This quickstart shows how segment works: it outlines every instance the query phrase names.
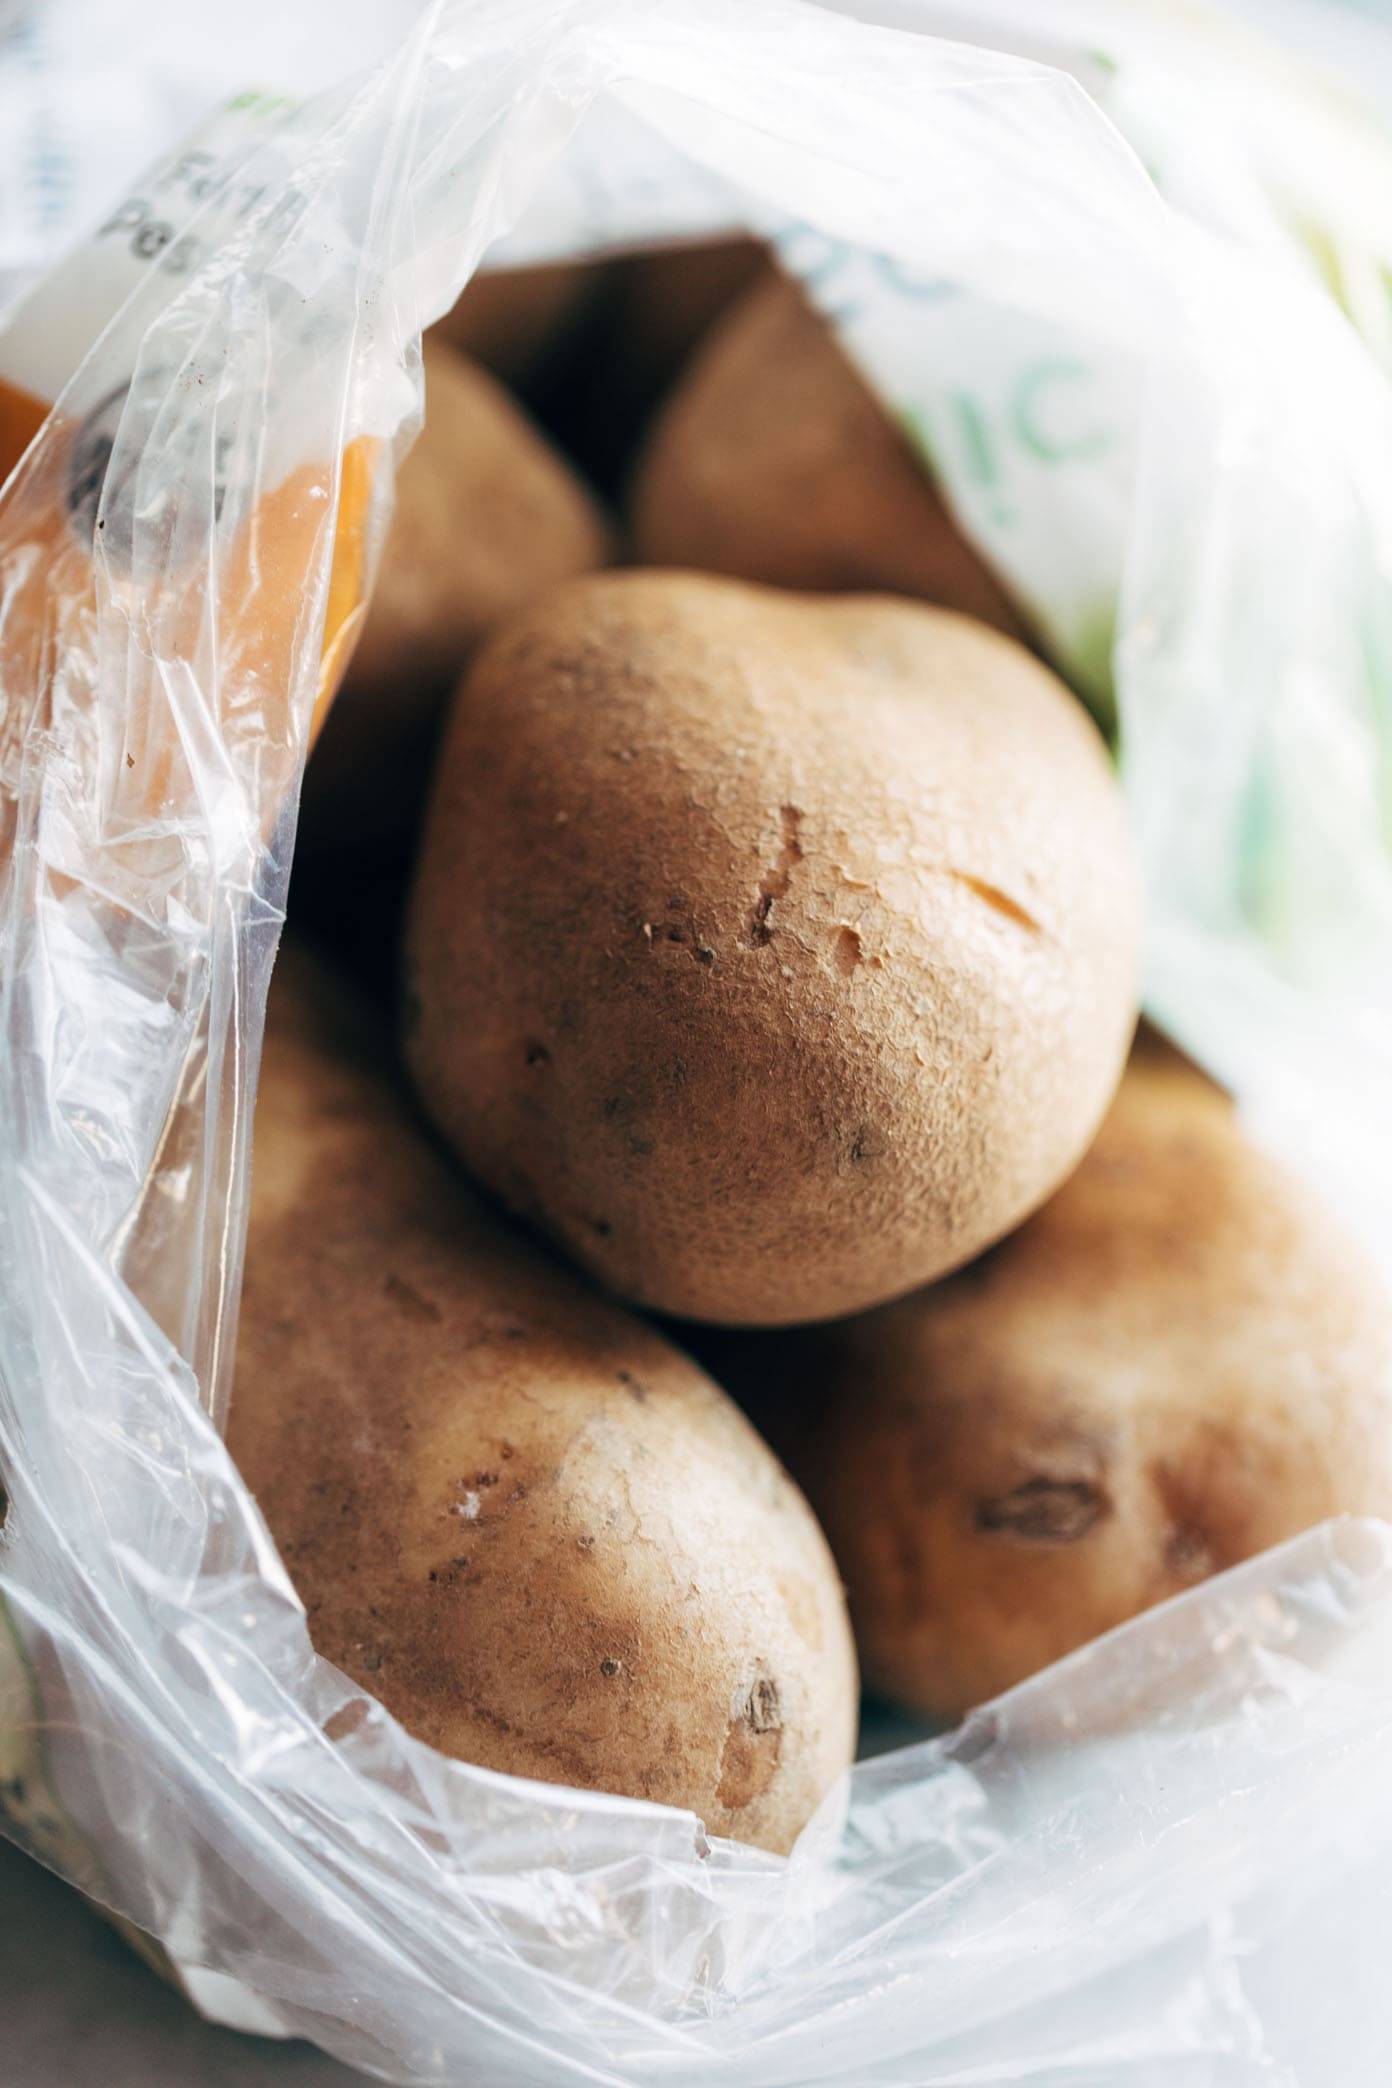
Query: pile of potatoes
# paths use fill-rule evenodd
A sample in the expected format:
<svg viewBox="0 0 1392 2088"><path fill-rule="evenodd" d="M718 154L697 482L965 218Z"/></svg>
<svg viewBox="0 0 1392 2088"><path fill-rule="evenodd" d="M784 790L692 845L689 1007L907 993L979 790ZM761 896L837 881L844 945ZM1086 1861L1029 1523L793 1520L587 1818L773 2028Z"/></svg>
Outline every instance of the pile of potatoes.
<svg viewBox="0 0 1392 2088"><path fill-rule="evenodd" d="M692 1807L713 1831L785 1850L854 1753L859 1685L948 1719L1153 1603L1333 1512L1392 1508L1392 1314L1373 1274L1330 1216L1247 1141L1225 1094L1136 1019L1141 910L1124 809L1108 750L1083 707L1030 647L1027 624L802 295L747 246L518 279L471 292L426 352L428 423L409 462L369 624L308 777L290 949L271 993L230 1443L304 1600L314 1644L429 1744L487 1768Z"/></svg>

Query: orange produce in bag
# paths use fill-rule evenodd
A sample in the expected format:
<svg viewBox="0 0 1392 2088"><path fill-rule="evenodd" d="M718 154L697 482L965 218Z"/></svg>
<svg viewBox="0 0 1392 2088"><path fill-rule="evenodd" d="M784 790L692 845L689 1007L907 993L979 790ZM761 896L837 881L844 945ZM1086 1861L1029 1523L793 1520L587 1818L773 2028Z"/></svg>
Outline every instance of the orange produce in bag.
<svg viewBox="0 0 1392 2088"><path fill-rule="evenodd" d="M207 252L265 205L266 184L244 170L262 131L287 113L280 98L242 95L169 159L12 312L0 332L0 476L7 480L0 532L0 676L7 691L60 709L101 688L100 609L127 619L128 668L142 679L147 700L108 718L99 700L92 706L107 832L155 837L193 787L192 744L226 734L255 758L284 766L270 802L284 804L303 750L292 707L306 648L318 647L317 690L305 737L308 746L319 732L361 623L381 516L373 509L382 441L364 433L335 446L257 426L258 401L231 372L222 327L232 328L240 285L230 280L214 320L201 299L182 327L182 294ZM217 704L199 733L189 699L165 670L201 661L210 671L197 682ZM167 439L171 395L195 387L207 393L206 410ZM12 700L2 730L7 775L33 713ZM306 588L305 575L322 571L328 554L322 604ZM288 190L278 205L288 224L303 199Z"/></svg>

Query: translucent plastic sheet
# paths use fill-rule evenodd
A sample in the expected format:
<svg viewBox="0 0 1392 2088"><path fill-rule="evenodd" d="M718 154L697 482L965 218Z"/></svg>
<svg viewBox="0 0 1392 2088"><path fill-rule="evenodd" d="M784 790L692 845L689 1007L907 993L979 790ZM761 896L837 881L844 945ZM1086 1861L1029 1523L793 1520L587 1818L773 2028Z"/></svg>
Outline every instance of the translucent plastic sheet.
<svg viewBox="0 0 1392 2088"><path fill-rule="evenodd" d="M1392 1926L1382 1875L1392 1854L1392 1533L1370 1524L1320 1530L1094 1646L938 1741L860 1766L785 1861L706 1838L688 1815L507 1779L434 1757L313 1655L295 1596L217 1436L235 1313L258 1036L288 871L295 795L364 475L379 489L414 413L415 336L523 207L598 95L655 128L725 184L824 298L836 267L846 342L929 445L964 519L1078 654L1082 594L1042 567L1041 532L1069 547L1113 634L1124 767L1150 887L1152 1003L1230 1081L1268 1134L1301 1151L1392 1261L1387 1181L1392 995L1392 397L1367 347L1305 276L1177 219L1076 85L1020 62L760 0L516 0L431 9L389 67L259 131L238 174L255 200L229 225L209 203L206 246L169 303L140 311L134 383L112 405L94 381L113 340L74 378L0 504L0 1473L11 1502L0 1567L0 1773L10 1831L164 1944L209 2009L246 2005L394 2082L1028 2083L1055 2088L1386 2082L1392 2051L1382 1969ZM1044 355L1071 426L1109 435L1048 460L1017 444L1001 519L944 434L965 381L992 427ZM110 440L100 497L73 499L76 434Z"/></svg>

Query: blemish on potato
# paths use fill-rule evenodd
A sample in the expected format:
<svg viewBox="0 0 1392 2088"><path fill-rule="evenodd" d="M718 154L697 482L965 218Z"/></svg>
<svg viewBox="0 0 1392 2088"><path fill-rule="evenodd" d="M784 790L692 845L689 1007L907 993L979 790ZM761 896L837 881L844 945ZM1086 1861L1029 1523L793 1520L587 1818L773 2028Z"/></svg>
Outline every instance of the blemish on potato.
<svg viewBox="0 0 1392 2088"><path fill-rule="evenodd" d="M1176 1578L1189 1582L1196 1582L1211 1576L1218 1565L1212 1546L1201 1531L1189 1524L1178 1524L1171 1531L1166 1542L1165 1555L1167 1568Z"/></svg>
<svg viewBox="0 0 1392 2088"><path fill-rule="evenodd" d="M389 1273L384 1282L384 1294L403 1316L418 1324L427 1325L439 1324L442 1317L439 1307L405 1279L394 1273Z"/></svg>
<svg viewBox="0 0 1392 2088"><path fill-rule="evenodd" d="M1034 935L1042 935L1044 931L1040 922L1026 908L997 886L986 880L958 869L948 869L944 874L967 889L999 915Z"/></svg>
<svg viewBox="0 0 1392 2088"><path fill-rule="evenodd" d="M778 1686L771 1678L761 1677L755 1684L750 1696L748 1714L750 1724L755 1731L761 1733L781 1729L782 1721Z"/></svg>
<svg viewBox="0 0 1392 2088"><path fill-rule="evenodd" d="M882 1158L887 1150L885 1139L869 1125L861 1125L855 1133L850 1150L850 1158L858 1164Z"/></svg>
<svg viewBox="0 0 1392 2088"><path fill-rule="evenodd" d="M846 977L854 973L862 961L862 948L861 939L857 931L847 926L842 926L837 932L832 945L832 959L834 967L841 976Z"/></svg>
<svg viewBox="0 0 1392 2088"><path fill-rule="evenodd" d="M1111 1512L1111 1502L1098 1484L1083 1480L1067 1481L1039 1475L1006 1494L977 1501L974 1520L978 1531L1036 1543L1066 1543L1080 1540Z"/></svg>
<svg viewBox="0 0 1392 2088"><path fill-rule="evenodd" d="M782 1724L777 1685L769 1678L758 1679L739 1715L730 1722L722 1749L719 1780L716 1791L717 1801L735 1812L742 1809L766 1792L777 1773L782 1745Z"/></svg>
<svg viewBox="0 0 1392 2088"><path fill-rule="evenodd" d="M781 846L773 864L760 882L750 924L749 939L754 947L766 946L772 939L773 929L770 923L774 905L788 892L793 868L804 856L800 835L802 813L797 806L785 805L780 810L782 833Z"/></svg>
<svg viewBox="0 0 1392 2088"><path fill-rule="evenodd" d="M508 1342L521 1342L528 1338L528 1329L511 1315L492 1311L487 1311L479 1316L477 1323L479 1331L477 1337L479 1341L501 1340Z"/></svg>

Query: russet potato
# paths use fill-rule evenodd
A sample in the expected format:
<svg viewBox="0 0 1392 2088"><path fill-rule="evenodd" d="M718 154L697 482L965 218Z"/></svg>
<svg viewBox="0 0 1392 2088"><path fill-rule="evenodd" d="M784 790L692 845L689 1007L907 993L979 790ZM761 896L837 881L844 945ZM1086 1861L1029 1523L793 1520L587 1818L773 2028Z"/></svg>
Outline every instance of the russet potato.
<svg viewBox="0 0 1392 2088"><path fill-rule="evenodd" d="M642 564L693 567L800 590L896 592L961 611L1020 638L1026 635L1023 619L990 568L957 528L927 469L794 283L772 272L721 319L699 347L655 422L635 469L630 502L635 551Z"/></svg>
<svg viewBox="0 0 1392 2088"><path fill-rule="evenodd" d="M1183 1061L1153 1046L1139 1050L1095 1145L1066 1185L1018 1232L955 1277L870 1314L805 1334L705 1339L700 1352L717 1377L742 1392L818 1508L845 1577L867 1684L929 1714L952 1717L1161 1600L1336 1513L1392 1514L1392 1310L1381 1282L1330 1211L1246 1138L1226 1097Z"/></svg>
<svg viewBox="0 0 1392 2088"><path fill-rule="evenodd" d="M481 638L503 617L556 582L604 563L612 545L608 525L594 498L519 406L491 375L441 344L425 352L426 419L399 472L395 505L365 625L306 775L303 819L311 846L393 832L408 824L419 804L430 746L444 699Z"/></svg>
<svg viewBox="0 0 1392 2088"><path fill-rule="evenodd" d="M736 1408L685 1355L504 1230L432 1149L375 1061L374 1042L326 979L292 953L275 979L255 1125L252 1204L229 1442L303 1598L314 1644L429 1744L494 1769L693 1808L714 1832L786 1849L852 1752L857 1714L855 1665L841 1590L824 1541L800 1494Z"/></svg>
<svg viewBox="0 0 1392 2088"><path fill-rule="evenodd" d="M643 572L595 576L562 588L500 630L461 687L441 752L413 895L408 950L408 1054L425 1104L470 1170L616 1292L668 1312L732 1323L786 1323L844 1314L909 1289L968 1259L1033 1209L1077 1162L1112 1096L1133 1026L1138 900L1120 796L1099 736L1069 692L1024 649L968 619L898 599L800 597L707 576Z"/></svg>

